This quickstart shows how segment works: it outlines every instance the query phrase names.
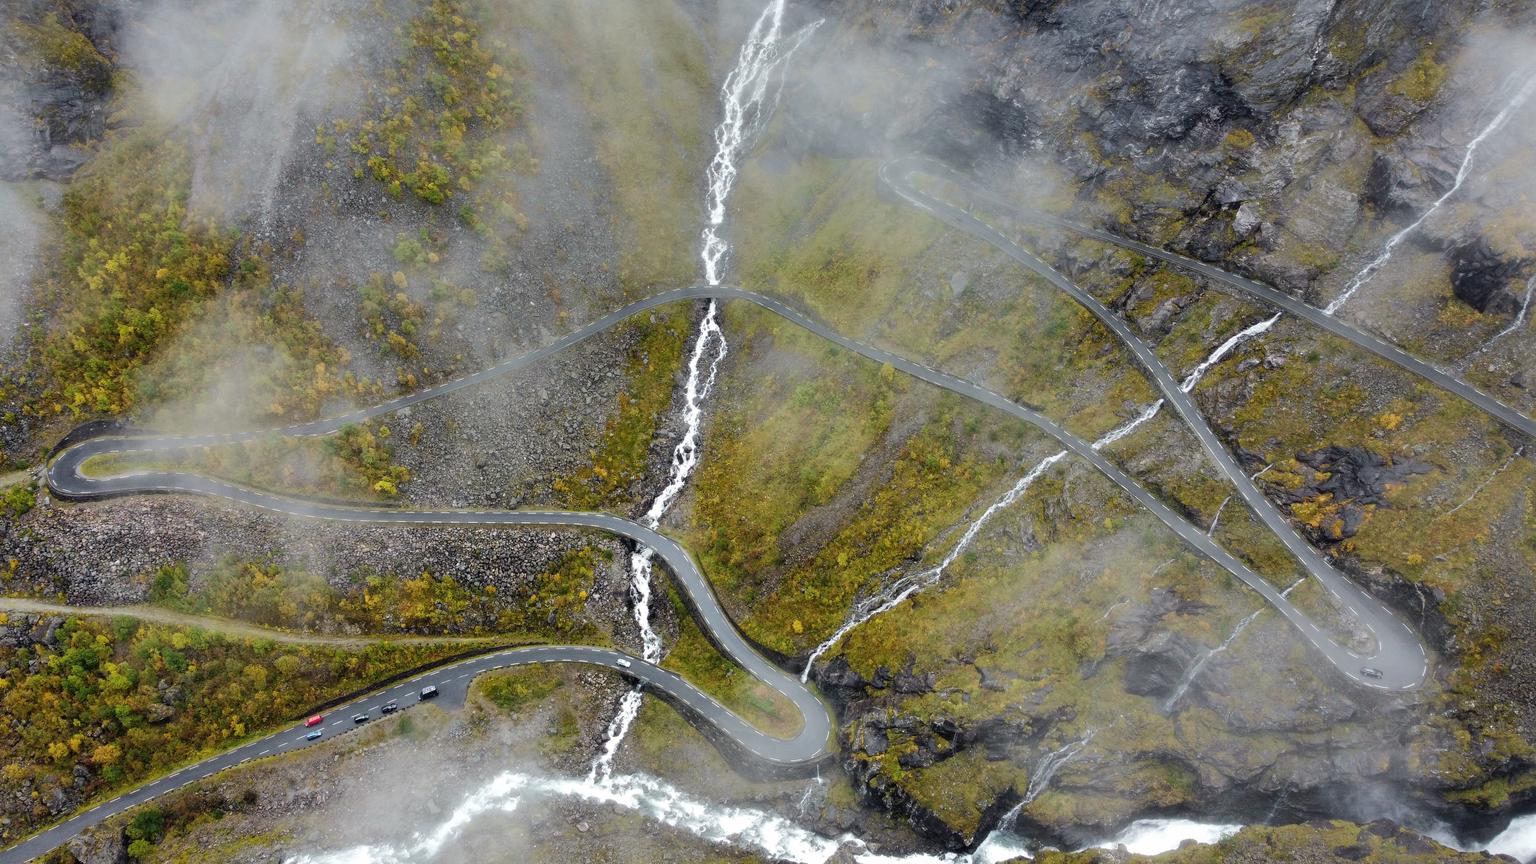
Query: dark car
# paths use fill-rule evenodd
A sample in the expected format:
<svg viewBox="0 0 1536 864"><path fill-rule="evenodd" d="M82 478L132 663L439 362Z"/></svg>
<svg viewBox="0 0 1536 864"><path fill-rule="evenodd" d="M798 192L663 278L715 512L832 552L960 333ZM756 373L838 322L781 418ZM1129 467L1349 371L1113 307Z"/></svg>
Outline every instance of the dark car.
<svg viewBox="0 0 1536 864"><path fill-rule="evenodd" d="M1380 680L1383 676L1383 672L1379 669L1372 667L1361 667L1361 674L1368 678Z"/></svg>
<svg viewBox="0 0 1536 864"><path fill-rule="evenodd" d="M371 718L368 714L364 713L353 715L352 721L356 724L360 724L368 722Z"/></svg>
<svg viewBox="0 0 1536 864"><path fill-rule="evenodd" d="M397 701L391 700L383 705L380 709L382 714L391 714L398 710L399 706Z"/></svg>
<svg viewBox="0 0 1536 864"><path fill-rule="evenodd" d="M433 685L429 685L422 688L419 693L419 699L424 700L434 698L438 696L438 689Z"/></svg>

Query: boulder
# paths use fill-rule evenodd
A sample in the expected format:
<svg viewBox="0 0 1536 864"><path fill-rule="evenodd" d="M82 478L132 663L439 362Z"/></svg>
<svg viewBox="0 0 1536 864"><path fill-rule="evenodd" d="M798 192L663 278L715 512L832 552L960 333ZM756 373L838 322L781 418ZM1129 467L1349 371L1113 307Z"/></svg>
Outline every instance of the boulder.
<svg viewBox="0 0 1536 864"><path fill-rule="evenodd" d="M1452 247L1449 254L1452 266L1451 282L1453 292L1458 299L1481 312L1488 314L1515 314L1520 308L1524 282L1531 261L1527 259L1502 257L1482 237Z"/></svg>
<svg viewBox="0 0 1536 864"><path fill-rule="evenodd" d="M125 864L128 860L125 838L120 830L95 830L75 837L68 842L66 849L78 864Z"/></svg>

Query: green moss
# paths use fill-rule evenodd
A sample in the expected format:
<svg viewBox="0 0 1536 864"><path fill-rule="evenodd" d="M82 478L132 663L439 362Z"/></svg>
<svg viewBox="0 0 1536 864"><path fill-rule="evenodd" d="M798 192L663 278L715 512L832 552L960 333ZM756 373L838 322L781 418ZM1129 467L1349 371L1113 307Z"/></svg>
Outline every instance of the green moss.
<svg viewBox="0 0 1536 864"><path fill-rule="evenodd" d="M669 599L679 622L679 632L662 665L678 673L759 729L779 737L788 737L798 732L804 723L799 711L782 693L757 679L718 651L701 630L674 587L669 589Z"/></svg>
<svg viewBox="0 0 1536 864"><path fill-rule="evenodd" d="M561 670L551 666L529 666L487 674L476 681L475 688L483 696L502 711L513 714L518 714L531 705L540 704L566 684Z"/></svg>
<svg viewBox="0 0 1536 864"><path fill-rule="evenodd" d="M97 93L105 92L112 86L112 65L87 37L62 22L56 12L49 12L33 24L19 19L10 22L10 30L22 43L24 60L42 64L65 72L90 91Z"/></svg>
<svg viewBox="0 0 1536 864"><path fill-rule="evenodd" d="M1427 45L1403 73L1388 86L1389 92L1395 93L1421 104L1430 102L1437 96L1448 74L1448 68L1436 60L1437 48L1433 45Z"/></svg>
<svg viewBox="0 0 1536 864"><path fill-rule="evenodd" d="M1228 133L1223 139L1223 143L1227 148L1235 150L1247 150L1252 148L1256 142L1255 137L1251 131L1241 128L1237 128Z"/></svg>
<svg viewBox="0 0 1536 864"><path fill-rule="evenodd" d="M659 323L651 325L630 325L641 329L627 357L627 387L619 396L617 408L608 420L597 449L590 454L591 463L569 476L552 481L552 490L560 500L573 509L624 508L648 469L651 444L673 396L676 370L681 367L690 320L688 309L677 307L656 314Z"/></svg>

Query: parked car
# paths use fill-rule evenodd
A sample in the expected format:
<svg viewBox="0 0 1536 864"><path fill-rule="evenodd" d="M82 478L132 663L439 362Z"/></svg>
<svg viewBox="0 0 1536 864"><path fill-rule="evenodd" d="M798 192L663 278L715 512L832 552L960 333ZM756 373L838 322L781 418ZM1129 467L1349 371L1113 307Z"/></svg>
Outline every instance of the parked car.
<svg viewBox="0 0 1536 864"><path fill-rule="evenodd" d="M419 699L424 700L434 698L438 696L438 689L433 685L429 685L422 688L419 693Z"/></svg>
<svg viewBox="0 0 1536 864"><path fill-rule="evenodd" d="M364 713L353 716L352 721L356 724L360 724L368 722L371 718L369 714Z"/></svg>
<svg viewBox="0 0 1536 864"><path fill-rule="evenodd" d="M399 707L398 702L394 700L391 700L384 704L380 709L382 714L391 714L397 711Z"/></svg>
<svg viewBox="0 0 1536 864"><path fill-rule="evenodd" d="M314 741L320 739L323 735L323 731L317 729L306 733L305 739L309 741Z"/></svg>
<svg viewBox="0 0 1536 864"><path fill-rule="evenodd" d="M304 725L307 727L314 727L319 725L324 721L324 716L318 714L310 717L306 720Z"/></svg>

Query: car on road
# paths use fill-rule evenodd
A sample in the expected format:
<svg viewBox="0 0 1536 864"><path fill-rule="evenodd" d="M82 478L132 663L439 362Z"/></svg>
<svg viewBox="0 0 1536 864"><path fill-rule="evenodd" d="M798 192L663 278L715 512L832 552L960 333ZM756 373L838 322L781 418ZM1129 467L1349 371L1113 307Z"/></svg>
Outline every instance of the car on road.
<svg viewBox="0 0 1536 864"><path fill-rule="evenodd" d="M429 685L419 690L419 699L424 700L434 698L438 696L438 689L433 685Z"/></svg>
<svg viewBox="0 0 1536 864"><path fill-rule="evenodd" d="M632 667L632 663L627 659L621 658L616 661L619 667L628 669Z"/></svg>
<svg viewBox="0 0 1536 864"><path fill-rule="evenodd" d="M371 718L369 714L365 713L361 713L353 716L352 720L354 724L360 724L368 722Z"/></svg>
<svg viewBox="0 0 1536 864"><path fill-rule="evenodd" d="M307 727L314 727L319 725L324 721L324 716L319 714L309 717L304 724Z"/></svg>
<svg viewBox="0 0 1536 864"><path fill-rule="evenodd" d="M1360 671L1365 677L1380 680L1383 676L1383 672L1379 669L1372 667L1362 667Z"/></svg>
<svg viewBox="0 0 1536 864"><path fill-rule="evenodd" d="M307 733L305 736L305 740L312 741L319 740L323 735L323 730L316 729Z"/></svg>
<svg viewBox="0 0 1536 864"><path fill-rule="evenodd" d="M391 700L383 705L380 709L382 714L390 714L396 712L399 707L397 701Z"/></svg>

